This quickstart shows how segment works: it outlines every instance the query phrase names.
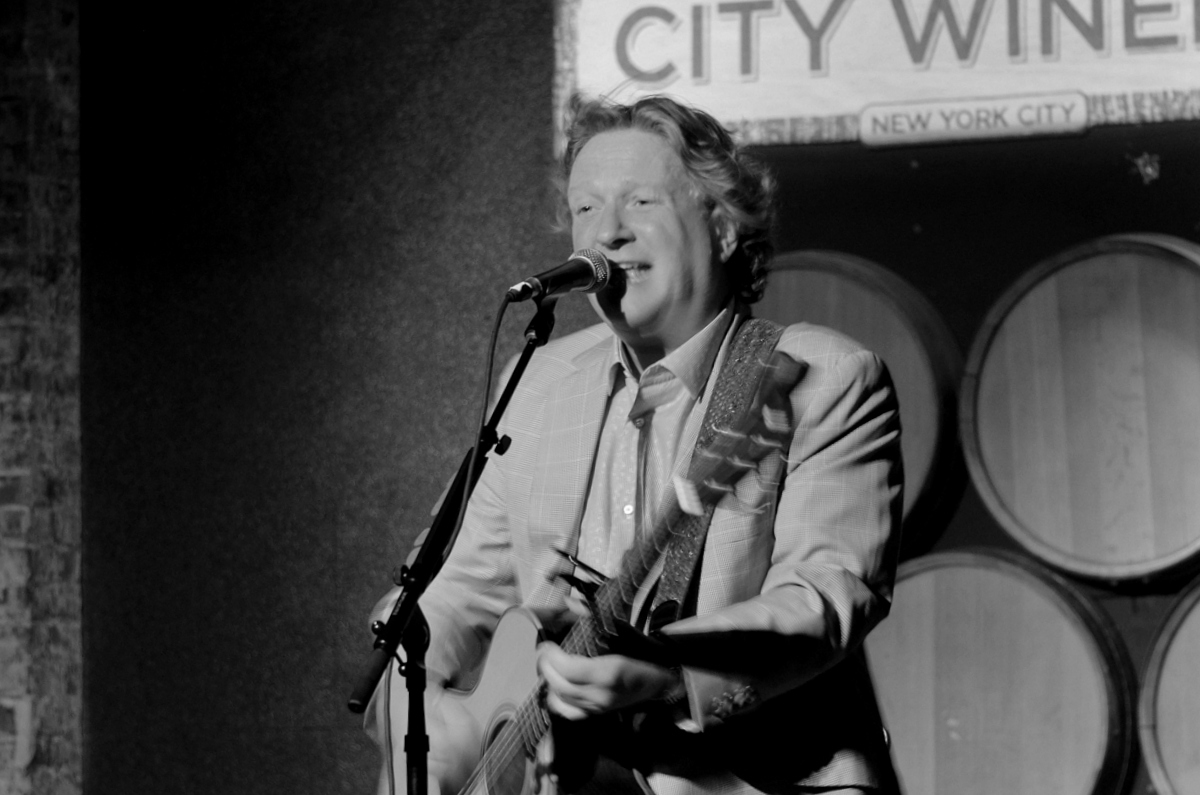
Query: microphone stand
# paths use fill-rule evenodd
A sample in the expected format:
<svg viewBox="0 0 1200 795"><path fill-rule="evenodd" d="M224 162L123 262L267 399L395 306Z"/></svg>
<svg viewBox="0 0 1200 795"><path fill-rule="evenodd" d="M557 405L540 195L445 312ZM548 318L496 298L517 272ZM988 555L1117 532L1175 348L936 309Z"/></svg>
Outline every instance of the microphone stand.
<svg viewBox="0 0 1200 795"><path fill-rule="evenodd" d="M426 730L423 699L426 682L424 656L431 640L428 624L418 605L418 600L443 565L457 537L464 508L487 462L487 453L495 448L497 455L503 455L511 443L510 437L497 438L496 428L534 351L547 342L555 322L554 311L556 296L536 300L538 309L525 331L526 344L488 422L481 431L477 444L467 452L418 553L411 566L401 566L395 581L403 590L387 622L377 621L371 626L376 639L364 673L348 702L349 711L362 714L393 657L397 658L400 673L405 677L409 703L409 723L404 745L408 766L408 795L425 795L427 791L427 764L429 740ZM405 661L396 656L399 646L405 649Z"/></svg>

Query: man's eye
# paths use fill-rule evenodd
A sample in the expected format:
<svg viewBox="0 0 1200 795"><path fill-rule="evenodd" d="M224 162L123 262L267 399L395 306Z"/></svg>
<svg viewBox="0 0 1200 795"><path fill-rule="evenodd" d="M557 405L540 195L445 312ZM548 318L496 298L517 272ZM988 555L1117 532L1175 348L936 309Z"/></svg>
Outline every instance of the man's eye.
<svg viewBox="0 0 1200 795"><path fill-rule="evenodd" d="M591 211L593 205L579 205L575 210L575 215L583 215Z"/></svg>

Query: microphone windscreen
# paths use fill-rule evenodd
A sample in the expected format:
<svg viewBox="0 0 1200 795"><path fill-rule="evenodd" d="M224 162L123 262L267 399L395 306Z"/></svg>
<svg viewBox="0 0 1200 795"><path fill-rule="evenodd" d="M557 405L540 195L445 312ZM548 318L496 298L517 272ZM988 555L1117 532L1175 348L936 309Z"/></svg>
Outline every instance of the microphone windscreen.
<svg viewBox="0 0 1200 795"><path fill-rule="evenodd" d="M610 263L602 253L592 248L585 248L576 251L572 256L586 259L592 266L596 281L585 292L596 292L604 288L608 283L611 273Z"/></svg>

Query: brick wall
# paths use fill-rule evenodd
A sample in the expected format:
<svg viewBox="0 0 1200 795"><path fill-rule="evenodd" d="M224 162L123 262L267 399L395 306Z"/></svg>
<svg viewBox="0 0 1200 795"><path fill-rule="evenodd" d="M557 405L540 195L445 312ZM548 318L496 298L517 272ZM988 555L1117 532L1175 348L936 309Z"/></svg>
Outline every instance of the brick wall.
<svg viewBox="0 0 1200 795"><path fill-rule="evenodd" d="M15 0L0 7L0 793L77 793L81 791L80 504L79 361L80 192L79 185L79 47L77 2L66 0Z"/></svg>

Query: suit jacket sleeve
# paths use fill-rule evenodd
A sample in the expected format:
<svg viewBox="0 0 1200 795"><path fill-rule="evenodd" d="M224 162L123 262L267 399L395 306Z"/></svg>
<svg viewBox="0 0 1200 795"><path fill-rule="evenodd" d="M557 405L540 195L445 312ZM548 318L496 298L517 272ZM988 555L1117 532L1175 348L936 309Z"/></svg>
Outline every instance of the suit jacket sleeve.
<svg viewBox="0 0 1200 795"><path fill-rule="evenodd" d="M842 343L813 355L789 333L779 348L808 361L809 371L790 395L795 430L785 457L777 460L778 474L759 473L765 489L775 488L776 506L773 523L765 521L754 532L773 533L768 562L757 596L676 623L667 628L683 653L692 728L710 726L803 684L842 660L888 612L898 549L902 493L898 406L887 369L875 355ZM700 587L715 573L704 571Z"/></svg>
<svg viewBox="0 0 1200 795"><path fill-rule="evenodd" d="M431 643L426 655L426 665L431 681L463 688L476 677L496 625L506 609L519 602L517 577L512 564L510 529L504 496L506 476L503 460L492 454L470 498L461 530L444 565L420 599L420 607L430 627ZM372 620L387 618L399 597L401 588L394 588L378 602L371 616ZM425 539L428 528L416 538L407 563L412 563ZM514 359L508 363L498 381L500 385L507 383L515 363ZM436 515L446 494L444 490L432 512Z"/></svg>

